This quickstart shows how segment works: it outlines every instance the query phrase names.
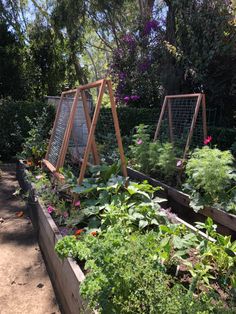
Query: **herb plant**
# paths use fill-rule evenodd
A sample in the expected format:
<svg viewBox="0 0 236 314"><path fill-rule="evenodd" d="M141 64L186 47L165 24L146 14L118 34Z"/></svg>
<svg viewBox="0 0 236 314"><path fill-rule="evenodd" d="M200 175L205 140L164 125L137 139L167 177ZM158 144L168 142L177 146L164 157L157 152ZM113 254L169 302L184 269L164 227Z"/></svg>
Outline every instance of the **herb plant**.
<svg viewBox="0 0 236 314"><path fill-rule="evenodd" d="M191 206L197 211L205 206L214 206L218 207L221 206L228 210L236 212L236 208L230 200L235 197L235 183L236 177L233 165L234 159L230 151L221 151L216 148L211 148L205 145L202 149L196 148L191 157L188 161L186 167L186 172L187 178L186 183L184 186L185 190L190 193L191 201Z"/></svg>

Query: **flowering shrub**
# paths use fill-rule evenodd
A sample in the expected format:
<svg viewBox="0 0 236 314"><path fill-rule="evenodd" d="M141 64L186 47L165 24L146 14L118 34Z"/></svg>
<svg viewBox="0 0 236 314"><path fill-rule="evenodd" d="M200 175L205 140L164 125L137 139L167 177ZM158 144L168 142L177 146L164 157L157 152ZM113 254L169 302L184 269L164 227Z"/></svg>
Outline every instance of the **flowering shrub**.
<svg viewBox="0 0 236 314"><path fill-rule="evenodd" d="M155 107L162 93L158 86L160 86L158 71L159 59L157 56L159 48L158 43L160 42L162 35L162 30L157 20L153 19L145 22L143 25L135 25L132 34L131 32L126 34L121 37L121 46L114 51L112 61L110 67L113 80L117 83L116 98L118 102L137 107Z"/></svg>

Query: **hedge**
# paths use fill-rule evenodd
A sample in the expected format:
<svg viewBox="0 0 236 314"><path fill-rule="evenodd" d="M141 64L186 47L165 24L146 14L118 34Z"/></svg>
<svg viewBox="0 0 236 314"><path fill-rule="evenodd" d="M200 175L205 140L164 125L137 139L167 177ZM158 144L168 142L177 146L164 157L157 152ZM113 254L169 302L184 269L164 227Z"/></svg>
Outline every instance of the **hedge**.
<svg viewBox="0 0 236 314"><path fill-rule="evenodd" d="M117 110L119 122L120 127L122 136L130 136L134 129L134 127L142 123L146 124L151 126L151 130L154 131L156 127L158 120L160 112L160 108L154 109L141 108L119 107L118 106ZM213 140L212 145L216 144L219 148L223 150L230 149L235 142L236 144L236 129L232 128L209 126L208 129L208 135L212 136ZM111 114L111 110L108 108L101 108L101 114L99 118L97 127L97 131L102 133L107 132L108 134L111 129L112 120Z"/></svg>
<svg viewBox="0 0 236 314"><path fill-rule="evenodd" d="M45 127L48 131L52 126L55 114L55 108L45 102L33 102L4 100L0 100L0 160L10 160L21 150L21 146L25 138L27 137L30 127L26 117L33 119L42 114L45 107L48 113L48 118L45 122ZM122 107L118 107L117 110L120 127L122 136L129 136L133 134L134 127L142 123L147 124L152 126L152 131L155 130L158 120L160 112L160 107L155 109ZM208 127L208 134L213 137L213 144L217 144L220 149L229 149L236 141L236 129L216 127ZM101 113L98 121L96 133L108 134L113 126L111 113L111 109L106 107L101 109Z"/></svg>
<svg viewBox="0 0 236 314"><path fill-rule="evenodd" d="M44 102L40 102L36 101L34 102L20 101L4 100L0 100L0 159L4 161L9 161L13 159L17 153L21 150L21 146L24 140L28 136L28 132L30 128L29 124L26 118L27 116L31 119L37 118L43 111L45 107L49 115L46 122L45 120L45 128L50 129L52 125L54 119L55 113L55 109L51 106Z"/></svg>

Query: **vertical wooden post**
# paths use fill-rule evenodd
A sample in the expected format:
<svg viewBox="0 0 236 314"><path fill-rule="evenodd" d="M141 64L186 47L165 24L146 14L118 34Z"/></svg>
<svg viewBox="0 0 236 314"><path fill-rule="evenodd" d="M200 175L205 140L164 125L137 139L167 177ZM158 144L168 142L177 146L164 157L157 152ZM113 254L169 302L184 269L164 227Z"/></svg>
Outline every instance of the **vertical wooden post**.
<svg viewBox="0 0 236 314"><path fill-rule="evenodd" d="M160 115L157 126L154 137L154 141L156 141L159 134L162 121L166 107L167 103L167 97L165 97L164 102L162 106L161 112Z"/></svg>
<svg viewBox="0 0 236 314"><path fill-rule="evenodd" d="M97 122L100 110L102 99L104 92L106 81L105 79L104 79L101 84L100 88L97 102L93 118L91 126L88 137L87 145L85 149L84 156L82 164L78 181L77 180L78 184L81 184L84 178L85 172L92 143Z"/></svg>
<svg viewBox="0 0 236 314"><path fill-rule="evenodd" d="M204 139L208 138L207 137L207 128L206 113L206 99L205 94L202 94L202 111L203 127L203 131Z"/></svg>
<svg viewBox="0 0 236 314"><path fill-rule="evenodd" d="M48 146L47 151L45 158L45 160L48 160L49 154L51 147L52 142L54 138L57 125L58 120L59 118L62 102L64 95L64 93L62 92L59 103L57 107L56 115L53 126L52 132ZM57 166L55 165L54 165L55 167Z"/></svg>
<svg viewBox="0 0 236 314"><path fill-rule="evenodd" d="M191 139L193 134L193 130L195 126L199 110L201 103L202 98L202 94L199 94L198 96L197 103L195 109L194 115L192 121L189 133L186 144L184 152L183 159L187 158L186 157L187 152L189 149Z"/></svg>
<svg viewBox="0 0 236 314"><path fill-rule="evenodd" d="M64 163L66 154L68 147L70 137L73 125L74 119L74 118L78 104L79 94L79 89L76 89L74 100L72 105L70 113L66 130L64 135L62 147L61 147L58 161L56 167L56 172L58 172L60 167L62 167Z"/></svg>
<svg viewBox="0 0 236 314"><path fill-rule="evenodd" d="M128 176L127 171L126 162L123 148L120 131L118 118L117 114L115 101L113 93L111 81L109 80L107 80L108 92L109 92L111 107L113 118L116 136L117 141L118 145L121 162L121 167L124 178Z"/></svg>
<svg viewBox="0 0 236 314"><path fill-rule="evenodd" d="M88 132L89 133L91 126L91 120L88 109L88 105L87 98L84 91L82 89L81 93L83 105L86 121ZM92 138L92 151L94 162L96 165L100 164L100 159L98 153L94 136Z"/></svg>
<svg viewBox="0 0 236 314"><path fill-rule="evenodd" d="M173 145L174 141L173 130L172 115L171 104L171 99L169 99L167 100L168 104L168 113L169 125L169 129L170 141Z"/></svg>

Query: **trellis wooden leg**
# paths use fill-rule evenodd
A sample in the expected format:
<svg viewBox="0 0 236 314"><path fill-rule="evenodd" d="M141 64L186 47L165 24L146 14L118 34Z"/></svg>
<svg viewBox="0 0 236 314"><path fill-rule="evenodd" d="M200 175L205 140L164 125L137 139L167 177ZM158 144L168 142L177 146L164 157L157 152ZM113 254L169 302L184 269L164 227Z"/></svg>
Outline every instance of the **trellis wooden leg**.
<svg viewBox="0 0 236 314"><path fill-rule="evenodd" d="M154 141L156 141L158 136L159 136L160 129L162 121L166 107L167 101L167 97L165 97L163 105L161 111L157 126L154 137Z"/></svg>
<svg viewBox="0 0 236 314"><path fill-rule="evenodd" d="M81 91L82 101L83 101L83 105L86 121L88 132L90 131L91 125L91 120L88 109L88 105L87 98L84 91ZM91 143L93 157L94 161L94 164L98 165L99 163L100 165L100 160L94 136L92 138L92 145Z"/></svg>
<svg viewBox="0 0 236 314"><path fill-rule="evenodd" d="M193 134L193 130L195 126L199 110L202 98L202 95L199 95L197 100L197 104L196 105L194 114L191 125L189 133L186 144L184 152L183 159L187 158L186 157L186 155L189 149L191 139Z"/></svg>
<svg viewBox="0 0 236 314"><path fill-rule="evenodd" d="M173 143L174 143L173 129L172 116L171 104L171 100L169 98L168 100L168 112L169 126L169 130L170 142Z"/></svg>
<svg viewBox="0 0 236 314"><path fill-rule="evenodd" d="M101 84L98 97L97 103L94 114L90 130L89 131L88 139L86 148L85 149L84 156L82 164L80 171L79 179L78 180L78 184L81 184L84 178L86 168L90 151L91 149L92 141L94 137L94 134L98 118L100 110L102 100L104 92L106 81L105 79L104 79Z"/></svg>
<svg viewBox="0 0 236 314"><path fill-rule="evenodd" d="M119 150L121 162L121 166L122 172L124 177L127 177L128 175L127 173L126 162L123 148L120 131L118 118L116 108L116 106L113 93L111 81L109 80L107 80L108 90L110 98L111 106L111 107L113 118L117 141Z"/></svg>
<svg viewBox="0 0 236 314"><path fill-rule="evenodd" d="M203 127L203 131L204 139L208 138L207 137L207 128L206 113L206 99L205 94L202 94L202 111Z"/></svg>

